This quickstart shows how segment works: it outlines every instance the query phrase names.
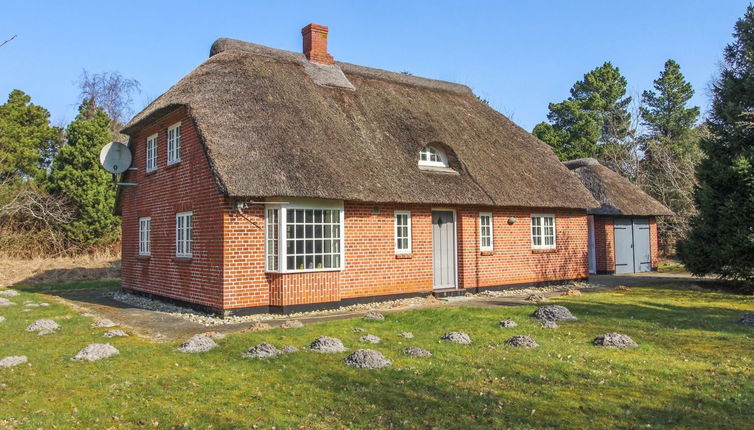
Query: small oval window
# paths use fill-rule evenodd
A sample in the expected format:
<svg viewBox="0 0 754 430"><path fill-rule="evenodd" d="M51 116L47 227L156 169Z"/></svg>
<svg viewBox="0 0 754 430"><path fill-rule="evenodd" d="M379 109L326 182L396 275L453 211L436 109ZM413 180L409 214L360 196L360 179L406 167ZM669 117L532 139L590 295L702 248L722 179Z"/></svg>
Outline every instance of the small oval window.
<svg viewBox="0 0 754 430"><path fill-rule="evenodd" d="M446 154L441 150L435 147L431 146L426 146L420 150L418 165L421 166L444 167L448 167L448 160Z"/></svg>

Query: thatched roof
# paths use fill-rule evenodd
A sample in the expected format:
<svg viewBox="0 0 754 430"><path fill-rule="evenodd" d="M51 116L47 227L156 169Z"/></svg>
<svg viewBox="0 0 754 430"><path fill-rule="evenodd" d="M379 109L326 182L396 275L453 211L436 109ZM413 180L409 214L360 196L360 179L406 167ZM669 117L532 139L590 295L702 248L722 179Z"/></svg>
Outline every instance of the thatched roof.
<svg viewBox="0 0 754 430"><path fill-rule="evenodd" d="M593 158L583 158L564 162L565 166L569 168L600 203L599 207L591 208L588 212L595 215L615 215L636 216L673 215L673 212L622 176L606 167Z"/></svg>
<svg viewBox="0 0 754 430"><path fill-rule="evenodd" d="M495 205L502 206L580 208L594 207L592 197L558 160L548 146L476 98L466 86L343 63L328 67L310 63L300 54L222 38L212 46L211 57L133 118L123 131L132 136L156 118L180 106L185 106L196 124L221 191L226 195L244 197L307 197L376 202ZM434 142L448 151L451 165L459 174L445 174L417 168L419 149Z"/></svg>

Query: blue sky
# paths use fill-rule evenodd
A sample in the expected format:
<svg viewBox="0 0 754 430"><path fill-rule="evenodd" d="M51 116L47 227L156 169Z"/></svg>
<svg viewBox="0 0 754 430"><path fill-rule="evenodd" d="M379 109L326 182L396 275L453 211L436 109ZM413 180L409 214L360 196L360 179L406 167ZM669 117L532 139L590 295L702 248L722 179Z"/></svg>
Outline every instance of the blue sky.
<svg viewBox="0 0 754 430"><path fill-rule="evenodd" d="M635 95L650 87L668 57L676 60L697 92L693 102L706 110L709 102L709 84L717 74L724 46L730 41L734 22L745 12L747 1L499 1L495 2L441 1L309 1L305 2L135 1L77 1L55 2L3 0L0 16L0 41L17 34L16 39L0 49L0 96L3 100L12 89L19 88L32 96L33 101L49 109L54 123L63 124L75 118L78 92L76 83L83 69L93 72L116 71L141 82L143 92L134 99L136 112L207 58L211 42L220 37L230 37L287 50L301 51L300 28L311 22L330 26L329 50L337 60L466 84L495 108L528 130L547 117L547 103L567 98L570 86L588 71L608 60L614 63L628 79L630 92Z"/></svg>

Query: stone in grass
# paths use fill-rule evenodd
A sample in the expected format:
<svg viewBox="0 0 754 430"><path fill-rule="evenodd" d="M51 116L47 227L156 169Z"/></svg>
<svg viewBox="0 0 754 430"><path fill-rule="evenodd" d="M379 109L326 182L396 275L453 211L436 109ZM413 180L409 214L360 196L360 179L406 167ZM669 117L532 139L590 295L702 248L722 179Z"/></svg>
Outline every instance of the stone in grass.
<svg viewBox="0 0 754 430"><path fill-rule="evenodd" d="M408 339L414 338L414 337L413 333L409 332L402 332L398 335L401 337Z"/></svg>
<svg viewBox="0 0 754 430"><path fill-rule="evenodd" d="M473 342L467 333L461 332L448 332L441 337L441 339L455 343L464 344L469 344Z"/></svg>
<svg viewBox="0 0 754 430"><path fill-rule="evenodd" d="M429 357L433 354L431 352L425 349L419 347L413 346L409 346L411 347L408 347L403 350L404 354L415 357Z"/></svg>
<svg viewBox="0 0 754 430"><path fill-rule="evenodd" d="M111 356L119 354L119 350L109 344L90 344L84 348L71 359L74 361L88 361L92 362L107 358Z"/></svg>
<svg viewBox="0 0 754 430"><path fill-rule="evenodd" d="M29 308L35 307L39 307L40 305L37 303L28 303L24 304L24 307Z"/></svg>
<svg viewBox="0 0 754 430"><path fill-rule="evenodd" d="M16 305L17 304L3 297L0 297L0 307L7 307Z"/></svg>
<svg viewBox="0 0 754 430"><path fill-rule="evenodd" d="M544 296L539 294L529 294L524 300L536 303L537 303L549 300Z"/></svg>
<svg viewBox="0 0 754 430"><path fill-rule="evenodd" d="M284 353L293 353L298 351L298 348L294 346L285 346L280 350Z"/></svg>
<svg viewBox="0 0 754 430"><path fill-rule="evenodd" d="M263 331L271 329L272 327L268 324L261 321L255 321L248 327L242 330L242 332L250 332Z"/></svg>
<svg viewBox="0 0 754 430"><path fill-rule="evenodd" d="M370 334L368 334L360 337L360 341L368 343L377 344L381 342L381 338L377 336Z"/></svg>
<svg viewBox="0 0 754 430"><path fill-rule="evenodd" d="M540 346L529 336L518 335L512 337L505 341L505 345L513 347L530 348L535 348Z"/></svg>
<svg viewBox="0 0 754 430"><path fill-rule="evenodd" d="M355 333L364 333L368 330L361 328L354 328L353 331Z"/></svg>
<svg viewBox="0 0 754 430"><path fill-rule="evenodd" d="M322 336L317 338L310 344L309 349L316 352L323 353L337 353L347 351L343 344L341 340L336 338L326 336Z"/></svg>
<svg viewBox="0 0 754 430"><path fill-rule="evenodd" d="M112 321L108 319L96 319L91 325L92 328L109 328L114 327L118 324L116 324Z"/></svg>
<svg viewBox="0 0 754 430"><path fill-rule="evenodd" d="M243 355L244 357L249 358L269 358L276 357L284 352L279 350L274 346L266 342L262 342L257 345L250 348Z"/></svg>
<svg viewBox="0 0 754 430"><path fill-rule="evenodd" d="M19 296L20 293L18 291L10 289L0 289L0 296L10 297L14 297Z"/></svg>
<svg viewBox="0 0 754 430"><path fill-rule="evenodd" d="M216 342L211 338L202 334L198 334L193 336L184 342L178 347L178 351L185 353L199 353L206 352L218 346Z"/></svg>
<svg viewBox="0 0 754 430"><path fill-rule="evenodd" d="M638 344L634 341L628 336L623 334L615 333L608 333L604 335L599 336L594 339L593 344L597 346L609 347L618 348L627 348L638 347Z"/></svg>
<svg viewBox="0 0 754 430"><path fill-rule="evenodd" d="M4 316L0 316L0 323L4 322L6 319Z"/></svg>
<svg viewBox="0 0 754 430"><path fill-rule="evenodd" d="M391 361L387 359L384 355L377 351L369 349L362 349L355 351L346 357L344 361L349 366L368 369L379 369L387 367L391 365Z"/></svg>
<svg viewBox="0 0 754 430"><path fill-rule="evenodd" d="M35 321L26 328L26 331L33 332L38 332L38 335L45 335L56 332L60 327L55 321L48 319L42 319Z"/></svg>
<svg viewBox="0 0 754 430"><path fill-rule="evenodd" d="M532 315L534 317L541 320L558 321L575 321L577 320L566 307L559 305L547 305L538 308Z"/></svg>
<svg viewBox="0 0 754 430"><path fill-rule="evenodd" d="M367 321L383 321L385 318L383 314L379 312L375 311L369 311L364 315L363 319Z"/></svg>
<svg viewBox="0 0 754 430"><path fill-rule="evenodd" d="M11 356L3 358L0 362L0 367L7 368L13 367L27 362L28 360L26 356Z"/></svg>
<svg viewBox="0 0 754 430"><path fill-rule="evenodd" d="M541 328L550 329L559 329L560 327L555 321L547 320L542 320L541 324Z"/></svg>
<svg viewBox="0 0 754 430"><path fill-rule="evenodd" d="M740 324L745 325L754 326L754 313L745 313L738 322Z"/></svg>
<svg viewBox="0 0 754 430"><path fill-rule="evenodd" d="M518 325L515 321L511 320L503 320L499 322L499 326L502 328L514 328L518 326Z"/></svg>
<svg viewBox="0 0 754 430"><path fill-rule="evenodd" d="M115 330L110 330L106 331L103 335L103 337L111 338L116 337L126 337L129 335L122 330L118 329L113 329Z"/></svg>
<svg viewBox="0 0 754 430"><path fill-rule="evenodd" d="M287 320L280 327L288 329L293 328L299 328L304 326L304 325L301 321L297 320Z"/></svg>

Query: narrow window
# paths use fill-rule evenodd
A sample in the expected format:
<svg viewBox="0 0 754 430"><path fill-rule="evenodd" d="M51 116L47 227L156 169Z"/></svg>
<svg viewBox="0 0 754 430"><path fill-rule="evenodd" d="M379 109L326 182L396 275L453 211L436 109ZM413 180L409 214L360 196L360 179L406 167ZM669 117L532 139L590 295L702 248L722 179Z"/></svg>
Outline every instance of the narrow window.
<svg viewBox="0 0 754 430"><path fill-rule="evenodd" d="M155 171L157 168L157 139L158 135L156 134L147 138L146 149L146 171L149 172Z"/></svg>
<svg viewBox="0 0 754 430"><path fill-rule="evenodd" d="M400 254L406 254L411 253L412 246L411 239L411 215L410 211L395 211L395 253Z"/></svg>
<svg viewBox="0 0 754 430"><path fill-rule="evenodd" d="M167 135L168 139L167 162L169 164L173 164L181 160L181 125L182 124L178 123L168 128Z"/></svg>
<svg viewBox="0 0 754 430"><path fill-rule="evenodd" d="M267 271L271 271L275 272L279 270L279 219L279 213L280 209L275 208L271 208L266 210L266 265Z"/></svg>
<svg viewBox="0 0 754 430"><path fill-rule="evenodd" d="M151 255L151 217L143 217L139 219L139 240L138 244L139 248L139 255L143 256L147 256Z"/></svg>
<svg viewBox="0 0 754 430"><path fill-rule="evenodd" d="M341 269L342 261L341 247L342 243L342 211L338 209L309 209L285 208L285 241L286 271L308 271Z"/></svg>
<svg viewBox="0 0 754 430"><path fill-rule="evenodd" d="M176 257L185 257L189 258L192 257L192 212L184 212L176 214Z"/></svg>
<svg viewBox="0 0 754 430"><path fill-rule="evenodd" d="M556 249L555 219L554 215L531 215L531 226L532 248L535 249Z"/></svg>
<svg viewBox="0 0 754 430"><path fill-rule="evenodd" d="M484 212L480 214L480 251L493 251L493 240L492 213Z"/></svg>

